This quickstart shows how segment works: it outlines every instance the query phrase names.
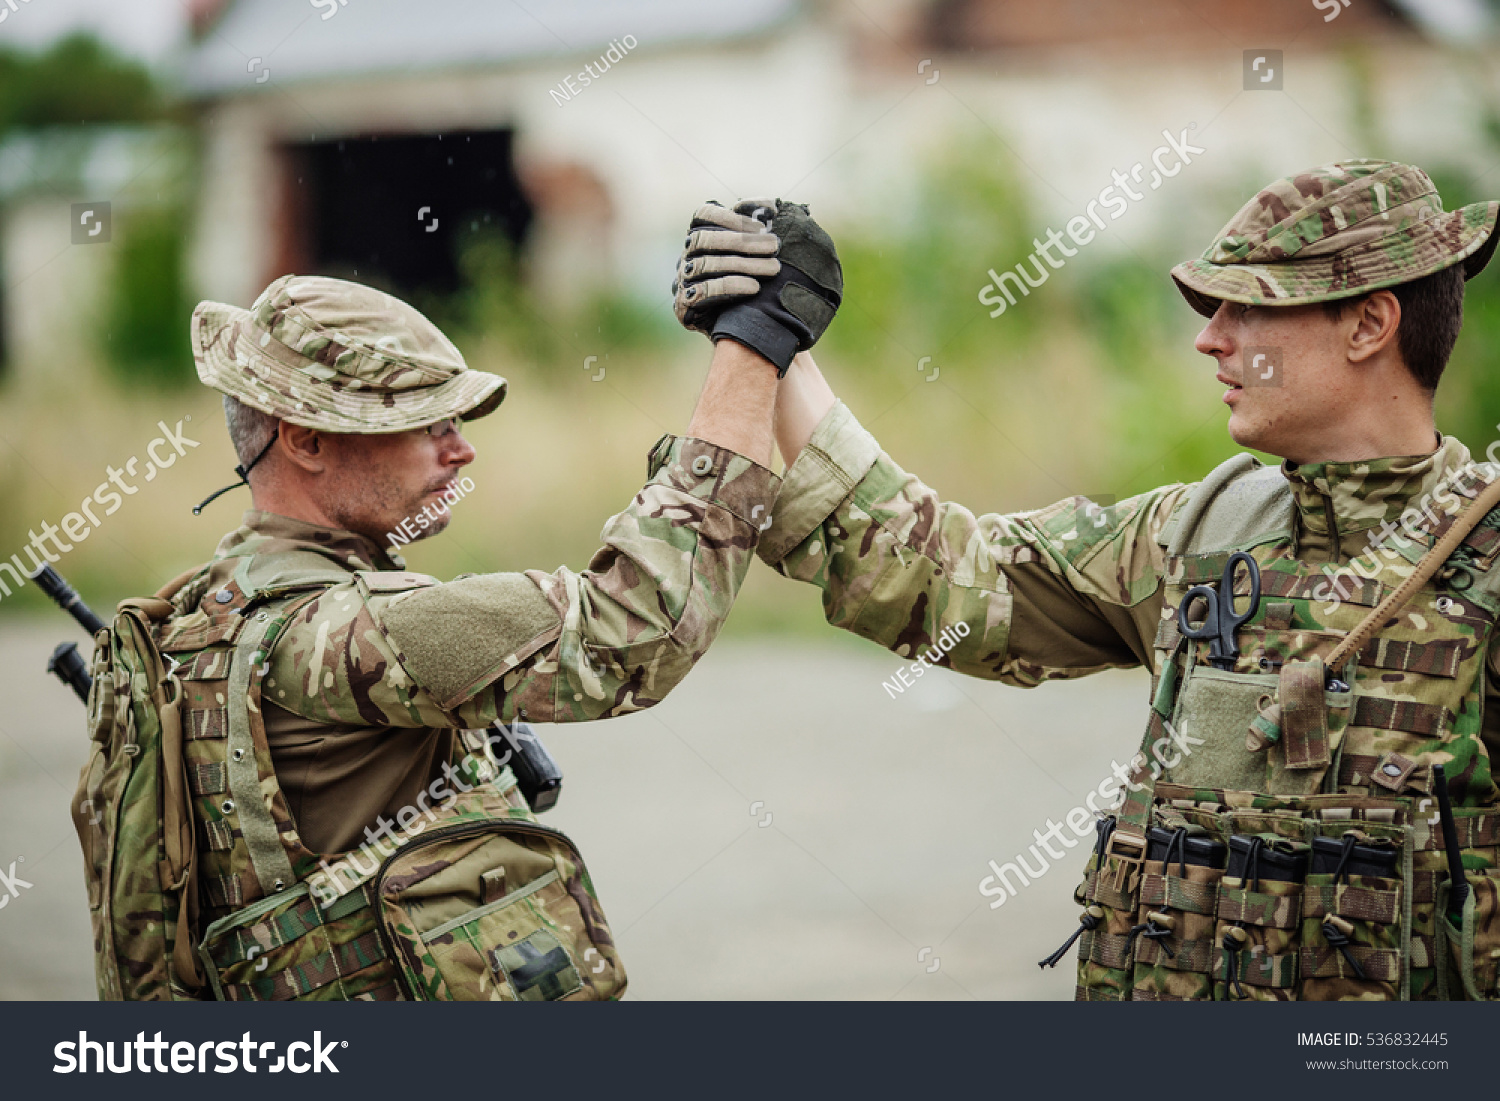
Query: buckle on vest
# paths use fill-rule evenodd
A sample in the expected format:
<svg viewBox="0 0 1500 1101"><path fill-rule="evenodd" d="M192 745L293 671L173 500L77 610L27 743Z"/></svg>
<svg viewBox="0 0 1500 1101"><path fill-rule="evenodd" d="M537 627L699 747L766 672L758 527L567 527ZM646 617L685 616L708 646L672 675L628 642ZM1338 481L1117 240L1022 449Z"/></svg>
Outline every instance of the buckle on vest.
<svg viewBox="0 0 1500 1101"><path fill-rule="evenodd" d="M1147 849L1146 839L1144 835L1121 829L1117 826L1112 832L1105 846L1104 855L1106 861L1112 856L1117 858L1121 863L1116 872L1114 886L1116 890L1123 891L1127 880L1134 873L1135 869L1144 863ZM1102 865L1099 872L1103 873Z"/></svg>
<svg viewBox="0 0 1500 1101"><path fill-rule="evenodd" d="M1105 856L1116 856L1125 861L1141 864L1145 859L1146 839L1144 835L1127 831L1117 826L1112 832L1105 848ZM1133 854L1128 850L1135 849Z"/></svg>

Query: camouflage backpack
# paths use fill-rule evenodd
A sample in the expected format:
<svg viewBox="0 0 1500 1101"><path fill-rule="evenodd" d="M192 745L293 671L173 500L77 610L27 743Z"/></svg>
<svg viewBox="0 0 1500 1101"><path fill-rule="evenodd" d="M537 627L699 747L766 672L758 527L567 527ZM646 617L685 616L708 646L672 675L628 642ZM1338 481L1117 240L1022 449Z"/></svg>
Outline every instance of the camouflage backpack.
<svg viewBox="0 0 1500 1101"><path fill-rule="evenodd" d="M327 858L304 847L275 776L260 710L261 683L279 634L295 613L336 583L380 577L327 570L259 589L242 570L230 584L207 592L206 570L152 598L122 601L112 626L96 637L89 719L92 746L73 811L85 856L99 995L106 1000L586 1000L619 998L627 981L578 850L562 832L537 823L485 731L462 731L452 761L471 787L429 814L430 826Z"/></svg>
<svg viewBox="0 0 1500 1101"><path fill-rule="evenodd" d="M196 857L192 819L182 795L185 783L181 750L180 685L171 679L153 639L154 623L171 610L165 599L122 601L112 627L97 634L92 664L93 684L88 703L89 754L71 812L83 851L94 940L98 992L101 1000L172 999L202 984L190 937L182 935L184 912L190 927L195 906Z"/></svg>

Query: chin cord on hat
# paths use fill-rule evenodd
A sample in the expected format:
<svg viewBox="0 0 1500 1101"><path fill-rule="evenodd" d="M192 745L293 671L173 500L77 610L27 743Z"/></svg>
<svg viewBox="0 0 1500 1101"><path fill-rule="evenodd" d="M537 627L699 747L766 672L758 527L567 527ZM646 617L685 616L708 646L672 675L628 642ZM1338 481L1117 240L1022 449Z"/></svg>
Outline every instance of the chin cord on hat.
<svg viewBox="0 0 1500 1101"><path fill-rule="evenodd" d="M199 515L206 506L224 494L242 485L248 486L248 474L267 454L279 435L279 423L269 441L257 456L247 465L238 465L234 468L236 473L239 477L239 481L216 491L192 509L194 516Z"/></svg>

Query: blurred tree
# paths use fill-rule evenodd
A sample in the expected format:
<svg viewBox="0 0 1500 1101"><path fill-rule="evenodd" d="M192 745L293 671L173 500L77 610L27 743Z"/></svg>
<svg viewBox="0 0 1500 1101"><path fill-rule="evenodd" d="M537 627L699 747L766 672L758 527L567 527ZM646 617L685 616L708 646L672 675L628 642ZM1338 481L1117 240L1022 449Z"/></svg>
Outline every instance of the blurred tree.
<svg viewBox="0 0 1500 1101"><path fill-rule="evenodd" d="M552 363L562 354L560 335L545 312L540 309L523 277L516 248L499 228L484 228L466 238L460 245L458 259L462 287L452 295L425 294L416 296L415 304L462 346L472 341L494 342L504 357Z"/></svg>
<svg viewBox="0 0 1500 1101"><path fill-rule="evenodd" d="M1009 168L1015 158L992 132L976 128L945 145L942 153L929 161L913 196L889 219L845 233L834 228L845 276L845 305L826 338L831 349L853 358L899 366L899 381L906 382L917 356L941 357L960 371L977 362L993 369L997 352L1014 351L1034 334L1044 311L1033 308L1015 310L992 322L976 298L989 270L1010 268L1031 251L1032 219L1025 193Z"/></svg>
<svg viewBox="0 0 1500 1101"><path fill-rule="evenodd" d="M460 289L451 295L418 295L414 303L463 348L483 345L506 361L559 369L542 372L539 377L562 383L576 381L583 357L593 355L602 359L611 353L658 352L680 336L667 304L665 285L653 299L618 290L597 294L566 314L539 301L525 274L525 265L515 246L499 229L482 229L468 237L459 250Z"/></svg>
<svg viewBox="0 0 1500 1101"><path fill-rule="evenodd" d="M110 282L106 325L100 339L110 365L132 381L163 385L192 384L196 382L188 323L194 304L186 289L183 247L188 213L179 203L159 208L132 212L117 228L115 264Z"/></svg>
<svg viewBox="0 0 1500 1101"><path fill-rule="evenodd" d="M167 109L145 67L116 53L91 35L80 33L66 37L41 53L25 53L12 47L0 47L0 136L13 129L53 126L151 121L164 117Z"/></svg>

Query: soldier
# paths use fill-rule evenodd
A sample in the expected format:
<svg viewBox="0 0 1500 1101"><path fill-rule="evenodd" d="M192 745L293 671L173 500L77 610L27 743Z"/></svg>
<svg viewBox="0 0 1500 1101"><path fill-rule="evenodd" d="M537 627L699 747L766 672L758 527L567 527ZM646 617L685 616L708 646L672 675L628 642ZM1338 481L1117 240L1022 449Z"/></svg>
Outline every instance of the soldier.
<svg viewBox="0 0 1500 1101"><path fill-rule="evenodd" d="M655 705L684 677L716 636L746 572L778 482L770 471L775 370L736 342L718 347L686 437L664 436L650 452L645 486L603 529L603 545L584 571L467 574L447 583L405 569L389 533L442 531L459 471L476 457L461 425L494 412L507 392L504 378L469 369L457 348L412 306L365 286L330 278L282 276L248 310L205 301L192 314L192 336L199 379L223 393L228 428L254 505L206 564L121 612L145 612L162 671L124 615L95 665L96 761L84 770L83 802L126 817L113 845L139 845L154 834L156 800L122 798L109 779L160 732L165 880L146 857L116 857L117 878L92 870L102 993L111 997L546 999L620 996L625 978L581 860L568 839L536 822L504 763L516 743L484 730L497 722L578 722L627 714ZM148 710L113 689L160 682ZM169 882L179 901L152 901Z"/></svg>
<svg viewBox="0 0 1500 1101"><path fill-rule="evenodd" d="M1428 175L1408 164L1351 160L1275 181L1239 210L1205 253L1170 272L1186 301L1208 320L1194 346L1215 361L1235 442L1285 458L1271 468L1242 453L1193 485L1169 485L1103 508L1078 497L1029 513L980 516L939 496L889 457L831 391L809 356L798 356L778 395L776 435L788 468L760 556L781 573L819 587L828 620L903 655L1019 686L1142 665L1154 673L1146 735L1117 812L1083 828L1095 843L1080 901L1078 998L1091 1000L1496 998L1500 942L1500 799L1490 763L1500 744L1500 651L1493 634L1500 603L1500 481L1457 440L1435 431L1432 397L1461 325L1463 281L1482 270L1495 248L1496 202L1446 212Z"/></svg>

